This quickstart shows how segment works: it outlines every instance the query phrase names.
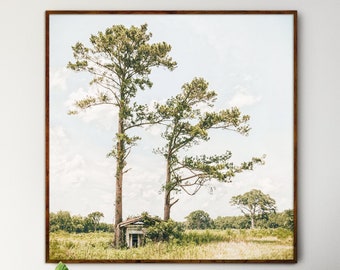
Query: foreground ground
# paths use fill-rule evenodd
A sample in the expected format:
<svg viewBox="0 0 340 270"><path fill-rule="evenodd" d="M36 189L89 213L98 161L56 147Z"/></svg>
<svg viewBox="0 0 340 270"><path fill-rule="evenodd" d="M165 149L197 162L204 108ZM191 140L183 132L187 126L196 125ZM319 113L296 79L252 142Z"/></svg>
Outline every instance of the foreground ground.
<svg viewBox="0 0 340 270"><path fill-rule="evenodd" d="M50 259L66 261L75 260L293 260L293 236L292 232L282 229L260 229L258 230L217 230L195 231L186 231L182 240L175 239L169 242L149 242L145 246L137 248L120 250L114 249L111 245L113 233L97 233L73 234L62 232L50 233Z"/></svg>

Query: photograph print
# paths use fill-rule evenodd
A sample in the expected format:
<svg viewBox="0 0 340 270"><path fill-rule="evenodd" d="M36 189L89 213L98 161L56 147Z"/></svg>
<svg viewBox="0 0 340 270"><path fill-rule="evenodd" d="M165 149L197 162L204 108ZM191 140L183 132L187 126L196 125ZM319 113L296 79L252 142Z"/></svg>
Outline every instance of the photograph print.
<svg viewBox="0 0 340 270"><path fill-rule="evenodd" d="M46 262L130 263L157 262L180 263L249 262L256 263L296 263L297 153L297 11L52 11L46 11Z"/></svg>

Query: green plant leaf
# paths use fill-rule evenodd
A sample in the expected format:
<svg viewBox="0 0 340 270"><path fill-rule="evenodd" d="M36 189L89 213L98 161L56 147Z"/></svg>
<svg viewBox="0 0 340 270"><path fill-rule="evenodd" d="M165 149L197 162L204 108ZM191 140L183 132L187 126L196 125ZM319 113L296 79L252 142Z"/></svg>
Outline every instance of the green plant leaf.
<svg viewBox="0 0 340 270"><path fill-rule="evenodd" d="M56 270L69 270L66 265L61 262L60 261L55 269Z"/></svg>

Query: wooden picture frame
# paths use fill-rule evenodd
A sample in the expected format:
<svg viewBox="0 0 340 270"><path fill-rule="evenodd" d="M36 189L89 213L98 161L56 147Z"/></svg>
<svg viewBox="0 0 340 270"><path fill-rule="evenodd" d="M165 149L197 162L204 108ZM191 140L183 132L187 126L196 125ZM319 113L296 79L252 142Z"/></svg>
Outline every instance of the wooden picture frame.
<svg viewBox="0 0 340 270"><path fill-rule="evenodd" d="M297 263L297 11L221 11L91 11L51 10L45 12L46 27L46 262L87 263Z"/></svg>

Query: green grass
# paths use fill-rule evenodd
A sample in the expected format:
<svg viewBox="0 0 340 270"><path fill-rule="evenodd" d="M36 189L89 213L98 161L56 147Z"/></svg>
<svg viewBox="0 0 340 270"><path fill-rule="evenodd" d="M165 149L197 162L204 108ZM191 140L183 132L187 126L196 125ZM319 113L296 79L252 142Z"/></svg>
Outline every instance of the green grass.
<svg viewBox="0 0 340 270"><path fill-rule="evenodd" d="M286 260L293 259L293 236L291 231L283 229L256 229L254 230L210 230L200 231L196 230L186 231L181 239L174 239L169 242L156 243L150 242L142 247L122 250L113 248L111 244L113 235L112 233L99 233L73 234L62 232L50 233L50 259L66 261L73 260L182 260Z"/></svg>

